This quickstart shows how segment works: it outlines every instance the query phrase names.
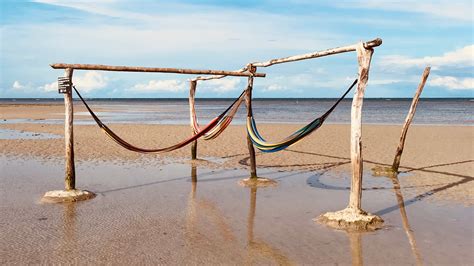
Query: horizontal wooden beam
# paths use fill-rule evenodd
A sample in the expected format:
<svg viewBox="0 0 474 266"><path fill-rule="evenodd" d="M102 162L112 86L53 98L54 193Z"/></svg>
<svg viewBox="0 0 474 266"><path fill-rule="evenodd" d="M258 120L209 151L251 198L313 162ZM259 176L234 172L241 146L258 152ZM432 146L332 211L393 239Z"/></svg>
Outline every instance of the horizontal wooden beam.
<svg viewBox="0 0 474 266"><path fill-rule="evenodd" d="M272 65L284 63L297 61L309 59L326 56L341 53L356 51L357 45L359 44L354 44L352 45L329 49L322 51L315 52L287 57L269 60L270 61L250 63L252 66L259 67L267 67ZM382 45L382 39L378 38L373 40L369 41L363 43L364 48L368 49Z"/></svg>
<svg viewBox="0 0 474 266"><path fill-rule="evenodd" d="M154 72L167 73L186 74L209 75L239 76L245 76L264 77L267 75L264 73L255 73L253 74L247 71L244 72L240 71L207 70L184 69L178 68L162 68L146 67L124 66L97 65L95 64L73 64L55 63L50 66L55 69L63 69L86 70L115 71L130 72Z"/></svg>

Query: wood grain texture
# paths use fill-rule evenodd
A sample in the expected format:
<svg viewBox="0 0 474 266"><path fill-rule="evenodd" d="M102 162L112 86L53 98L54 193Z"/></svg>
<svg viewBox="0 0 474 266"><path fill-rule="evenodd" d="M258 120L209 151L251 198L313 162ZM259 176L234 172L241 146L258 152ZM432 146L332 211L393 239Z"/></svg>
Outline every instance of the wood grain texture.
<svg viewBox="0 0 474 266"><path fill-rule="evenodd" d="M265 77L265 73L254 73L234 71L214 70L197 70L193 69L173 68L142 67L134 66L113 66L109 65L89 64L73 64L55 63L50 66L55 69L65 69L69 68L77 70L92 70L111 71L134 72L152 72L167 73L186 74L209 75L241 76L246 76Z"/></svg>
<svg viewBox="0 0 474 266"><path fill-rule="evenodd" d="M71 190L75 189L75 170L74 155L73 122L73 110L72 91L70 90L64 94L65 114L65 169L65 190ZM65 71L65 77L69 78L72 83L73 69L67 68Z"/></svg>
<svg viewBox="0 0 474 266"><path fill-rule="evenodd" d="M398 171L403 151L408 129L412 121L416 111L417 105L419 101L419 98L423 90L425 84L430 73L430 67L426 67L422 75L421 81L419 85L414 96L407 116L404 123L401 134L400 139L392 166L392 170L397 173Z"/></svg>
<svg viewBox="0 0 474 266"><path fill-rule="evenodd" d="M365 90L368 82L370 65L373 52L372 48L366 48L362 42L357 45L357 56L359 68L358 69L358 85L353 98L351 110L351 145L350 149L351 153L351 163L352 173L350 195L349 205L348 207L355 210L361 210L362 184L363 165L362 150L362 107Z"/></svg>

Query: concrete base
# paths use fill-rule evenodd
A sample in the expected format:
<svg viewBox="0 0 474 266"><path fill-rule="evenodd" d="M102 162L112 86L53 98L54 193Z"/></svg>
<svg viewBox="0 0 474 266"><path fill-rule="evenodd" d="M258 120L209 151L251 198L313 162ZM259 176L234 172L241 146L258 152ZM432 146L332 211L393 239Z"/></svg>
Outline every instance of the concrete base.
<svg viewBox="0 0 474 266"><path fill-rule="evenodd" d="M277 186L278 182L274 180L266 178L259 177L257 178L249 178L243 179L238 182L240 186L247 187L266 187Z"/></svg>
<svg viewBox="0 0 474 266"><path fill-rule="evenodd" d="M48 203L54 203L73 202L91 199L95 197L96 196L93 192L80 190L56 190L52 191L46 192L44 196L42 197L41 202Z"/></svg>
<svg viewBox="0 0 474 266"><path fill-rule="evenodd" d="M313 220L327 225L331 227L336 229L340 229L350 231L371 231L379 229L383 226L384 220L378 216L373 215L362 210L358 210L350 208L345 209L340 211L334 212L330 212L323 214Z"/></svg>

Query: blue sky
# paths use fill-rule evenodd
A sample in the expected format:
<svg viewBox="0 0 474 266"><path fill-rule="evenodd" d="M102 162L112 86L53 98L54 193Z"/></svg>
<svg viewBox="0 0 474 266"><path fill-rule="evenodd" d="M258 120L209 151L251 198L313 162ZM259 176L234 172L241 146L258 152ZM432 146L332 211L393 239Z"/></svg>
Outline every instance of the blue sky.
<svg viewBox="0 0 474 266"><path fill-rule="evenodd" d="M412 97L425 66L430 65L433 69L422 97L473 97L474 85L473 3L469 0L449 1L442 0L426 1L405 0L391 1L360 0L326 1L295 0L283 1L121 1L113 0L91 1L71 1L53 0L19 1L3 0L0 4L1 41L0 45L0 97L58 97L55 81L64 72L48 67L53 62L102 64L232 70L241 68L248 63L342 46L379 37L383 39L383 45L375 49L366 97ZM355 52L259 69L266 77L255 80L254 97L338 97L357 75L357 64ZM90 71L75 71L73 81L87 97L187 97L189 75L124 73ZM245 88L246 78L229 77L224 79L199 83L197 97L235 97Z"/></svg>

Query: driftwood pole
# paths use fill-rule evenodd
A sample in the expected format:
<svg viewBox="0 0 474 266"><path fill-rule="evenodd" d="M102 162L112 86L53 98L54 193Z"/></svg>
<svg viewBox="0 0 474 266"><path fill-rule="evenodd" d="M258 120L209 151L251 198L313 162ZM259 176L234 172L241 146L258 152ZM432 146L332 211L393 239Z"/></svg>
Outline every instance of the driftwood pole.
<svg viewBox="0 0 474 266"><path fill-rule="evenodd" d="M400 139L392 166L392 171L396 173L398 172L399 167L403 151L407 133L416 111L417 105L419 101L419 98L421 94L428 77L430 73L430 67L426 67L422 75L421 81L414 96L407 116L404 123L401 134Z"/></svg>
<svg viewBox="0 0 474 266"><path fill-rule="evenodd" d="M195 110L195 93L197 84L197 80L190 80L190 91L189 98L190 118L190 124L192 132L192 134L196 134L193 124L194 124L194 117L196 117ZM197 158L197 140L195 140L191 145L191 154L192 160L198 159Z"/></svg>
<svg viewBox="0 0 474 266"><path fill-rule="evenodd" d="M351 167L352 171L349 204L346 209L335 212L329 212L322 215L317 219L322 222L334 227L339 228L355 230L370 230L378 228L383 224L383 220L379 217L363 211L361 206L362 192L363 163L362 152L362 107L365 90L368 83L370 64L374 48L365 46L361 41L356 47L358 62L358 85L353 98L351 110Z"/></svg>
<svg viewBox="0 0 474 266"><path fill-rule="evenodd" d="M250 162L250 178L252 179L256 179L257 177L255 152L252 141L251 141L249 136L247 134L247 143L249 152ZM252 99L253 79L254 81L253 76L249 76L248 78L247 93L246 91L245 101L247 108L247 118L250 118L252 114ZM248 70L251 74L256 72L256 67L249 65Z"/></svg>
<svg viewBox="0 0 474 266"><path fill-rule="evenodd" d="M364 95L368 80L370 64L373 52L372 48L365 49L361 42L356 49L359 66L358 75L359 76L358 85L353 98L351 112L351 164L352 172L349 208L356 210L361 210L362 184L363 167L362 148L362 108Z"/></svg>
<svg viewBox="0 0 474 266"><path fill-rule="evenodd" d="M65 114L65 136L64 134L65 142L65 190L75 190L75 175L74 152L73 127L73 111L72 90L70 89L64 94ZM73 69L67 68L65 71L65 77L67 77L72 84Z"/></svg>
<svg viewBox="0 0 474 266"><path fill-rule="evenodd" d="M73 68L65 68L65 77L69 81L67 85L65 85L65 92L61 91L61 86L59 86L60 90L60 93L64 93L65 115L65 132L64 136L65 142L65 190L55 190L46 192L40 201L44 202L55 203L68 202L72 202L94 198L95 194L89 191L76 189L75 178L74 146L73 121L73 111L72 88L72 84Z"/></svg>

